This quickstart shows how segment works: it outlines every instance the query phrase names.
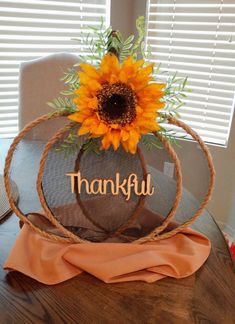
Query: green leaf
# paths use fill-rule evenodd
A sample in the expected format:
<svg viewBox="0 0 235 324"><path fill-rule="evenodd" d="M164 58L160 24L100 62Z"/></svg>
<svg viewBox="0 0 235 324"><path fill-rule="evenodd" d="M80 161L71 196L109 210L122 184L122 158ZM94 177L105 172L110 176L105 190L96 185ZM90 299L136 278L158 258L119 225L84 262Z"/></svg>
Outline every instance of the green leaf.
<svg viewBox="0 0 235 324"><path fill-rule="evenodd" d="M71 130L69 134L55 147L55 151L61 153L63 153L65 157L69 157L68 156L77 152L80 151L83 146L88 140L88 136L86 135L79 136L77 133L78 130L76 126L75 128ZM65 128L65 133L67 130L65 126Z"/></svg>
<svg viewBox="0 0 235 324"><path fill-rule="evenodd" d="M140 47L143 40L145 36L145 17L143 16L139 16L136 21L136 28L138 32L138 36L136 41L133 45L130 54L133 55L137 56L137 54L139 47Z"/></svg>
<svg viewBox="0 0 235 324"><path fill-rule="evenodd" d="M143 144L146 148L149 151L153 149L153 148L162 149L163 149L163 146L159 139L154 135L152 134L147 134L142 136L142 140L141 140Z"/></svg>
<svg viewBox="0 0 235 324"><path fill-rule="evenodd" d="M60 94L66 96L75 94L73 93L75 92L71 89L67 89L69 90L64 90L60 92Z"/></svg>
<svg viewBox="0 0 235 324"><path fill-rule="evenodd" d="M58 97L47 103L50 107L54 109L55 110L51 113L63 113L61 112L68 113L72 113L76 111L76 107L72 100L70 98L66 98Z"/></svg>

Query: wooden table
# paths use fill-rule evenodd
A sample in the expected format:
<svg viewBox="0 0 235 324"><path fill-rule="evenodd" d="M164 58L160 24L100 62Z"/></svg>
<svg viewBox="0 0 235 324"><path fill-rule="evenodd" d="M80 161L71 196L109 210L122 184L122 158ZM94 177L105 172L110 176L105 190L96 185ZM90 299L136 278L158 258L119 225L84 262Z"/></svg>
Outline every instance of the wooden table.
<svg viewBox="0 0 235 324"><path fill-rule="evenodd" d="M0 267L0 323L84 323L116 323L120 324L131 323L152 323L169 324L173 323L186 324L194 323L231 324L235 323L235 271L228 247L220 230L210 214L206 211L202 218L194 224L194 228L208 236L212 243L212 251L204 266L195 274L187 278L178 280L169 278L164 279L152 284L137 282L113 284L105 284L91 276L84 273L77 277L55 286L46 286L17 272L6 274ZM19 231L18 220L15 215L11 215L0 224L0 263L2 267ZM6 151L9 141L2 144Z"/></svg>

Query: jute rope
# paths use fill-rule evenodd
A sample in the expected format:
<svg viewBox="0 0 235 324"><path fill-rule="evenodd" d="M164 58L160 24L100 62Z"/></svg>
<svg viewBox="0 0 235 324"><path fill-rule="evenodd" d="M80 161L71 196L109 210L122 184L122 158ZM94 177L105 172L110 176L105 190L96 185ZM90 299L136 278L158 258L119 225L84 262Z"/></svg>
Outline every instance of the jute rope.
<svg viewBox="0 0 235 324"><path fill-rule="evenodd" d="M14 153L19 143L31 129L44 122L51 119L68 115L63 113L59 113L51 115L44 115L38 118L32 122L26 125L20 133L14 139L10 147L5 161L4 176L4 180L6 192L9 202L11 208L15 214L19 217L21 221L27 224L34 230L39 234L48 239L52 239L58 242L73 242L76 240L80 242L79 238L75 235L69 231L65 229L62 225L57 222L55 225L55 219L49 219L53 225L58 228L65 237L61 237L45 231L41 229L37 226L32 223L29 220L16 205L13 198L12 193L9 172L13 156Z"/></svg>
<svg viewBox="0 0 235 324"><path fill-rule="evenodd" d="M211 156L209 150L197 133L184 123L172 117L168 117L168 122L184 129L187 133L191 135L193 139L197 141L205 154L210 173L210 178L209 187L206 195L199 208L190 219L175 229L171 231L161 234L160 233L165 229L172 219L178 206L182 192L182 178L179 159L167 140L157 133L153 133L163 142L164 146L174 161L176 166L177 186L177 192L174 204L168 216L160 226L156 228L148 235L132 242L140 244L146 242L159 240L164 238L168 238L174 235L178 232L192 224L200 215L203 210L210 200L214 185L215 177L215 172ZM32 128L47 120L61 116L66 116L66 114L54 114L53 116L45 115L37 119L25 127L14 140L8 152L5 165L4 176L6 191L11 208L22 221L27 224L38 233L46 238L55 240L61 242L84 243L89 241L84 240L75 235L63 227L50 212L50 210L45 202L42 206L46 212L46 217L54 226L58 228L65 237L61 237L42 230L29 221L26 217L15 204L12 195L10 186L9 171L14 151L19 143ZM43 195L41 184L42 176L43 172L42 171L45 165L45 159L41 159L37 183L40 199L42 199ZM62 136L63 132L71 127L75 124L71 123L66 129L64 128L57 133L52 139L57 140ZM46 145L44 151L46 157L50 149L50 140Z"/></svg>
<svg viewBox="0 0 235 324"><path fill-rule="evenodd" d="M183 229L189 227L201 214L203 210L206 206L210 200L213 191L215 180L215 171L213 163L212 157L208 148L198 134L193 129L183 122L173 117L169 116L168 118L168 122L185 130L185 132L191 135L194 140L198 142L201 148L204 153L207 160L207 163L210 175L210 179L208 189L206 194L197 211L185 222L176 228L168 232L159 235L159 227L155 229L147 236L140 238L133 243L139 243L139 244L151 241L156 241L162 239L170 238ZM166 225L161 228L161 231L165 229Z"/></svg>

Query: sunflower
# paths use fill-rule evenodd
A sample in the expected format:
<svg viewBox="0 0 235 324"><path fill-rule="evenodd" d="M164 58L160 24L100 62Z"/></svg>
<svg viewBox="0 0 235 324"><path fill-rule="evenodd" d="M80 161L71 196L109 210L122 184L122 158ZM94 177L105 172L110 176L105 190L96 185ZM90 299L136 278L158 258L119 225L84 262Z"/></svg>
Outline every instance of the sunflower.
<svg viewBox="0 0 235 324"><path fill-rule="evenodd" d="M137 146L142 134L159 130L159 126L156 120L158 110L164 107L164 103L160 101L164 94L163 89L165 85L151 82L153 79L151 75L153 71L153 64L146 65L144 60L135 60L130 55L122 64L114 54L108 53L103 58L98 69L89 64L80 64L81 71L78 72L81 86L75 90L75 96L74 100L78 111L68 116L71 120L82 123L77 135L89 134L93 138L101 137L101 148L107 150L111 145L115 151L121 144L126 152L136 153Z"/></svg>

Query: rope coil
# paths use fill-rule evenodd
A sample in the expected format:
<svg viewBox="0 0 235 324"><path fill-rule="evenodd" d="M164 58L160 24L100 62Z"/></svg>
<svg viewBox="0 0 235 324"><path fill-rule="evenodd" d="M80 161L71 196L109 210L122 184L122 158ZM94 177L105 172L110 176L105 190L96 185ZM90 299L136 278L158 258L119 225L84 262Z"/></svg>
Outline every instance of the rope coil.
<svg viewBox="0 0 235 324"><path fill-rule="evenodd" d="M44 115L25 126L25 127L14 140L10 147L5 161L4 178L6 193L11 207L15 214L19 217L21 221L29 225L36 232L46 238L54 240L58 242L85 243L91 242L81 238L65 228L55 217L46 203L42 187L42 178L47 156L51 148L63 135L65 131L70 129L75 125L72 123L61 129L49 140L45 146L41 157L37 180L37 191L42 206L45 212L45 216L50 222L54 226L60 231L61 236L50 233L43 230L31 222L17 206L13 198L10 182L9 172L14 152L20 142L30 130L41 123L51 119L60 117L67 116L67 113L57 113L52 115ZM154 229L151 233L130 243L134 243L141 244L150 241L154 241L171 237L183 229L191 225L200 215L202 211L208 203L211 197L215 180L215 171L211 155L208 148L198 134L187 125L174 117L168 116L168 123L179 127L192 136L193 139L198 142L205 155L210 174L209 186L206 194L201 204L198 209L187 221L176 228L168 232L162 233L172 220L179 205L182 194L182 176L180 162L176 153L168 141L157 132L153 133L162 143L165 149L175 163L176 177L176 194L173 206L162 224ZM121 237L124 230L133 222L137 219L144 203L144 197L141 196L132 215L127 222L119 227L113 235ZM138 149L138 153L140 160L144 179L146 175L146 167L143 155L139 147Z"/></svg>

